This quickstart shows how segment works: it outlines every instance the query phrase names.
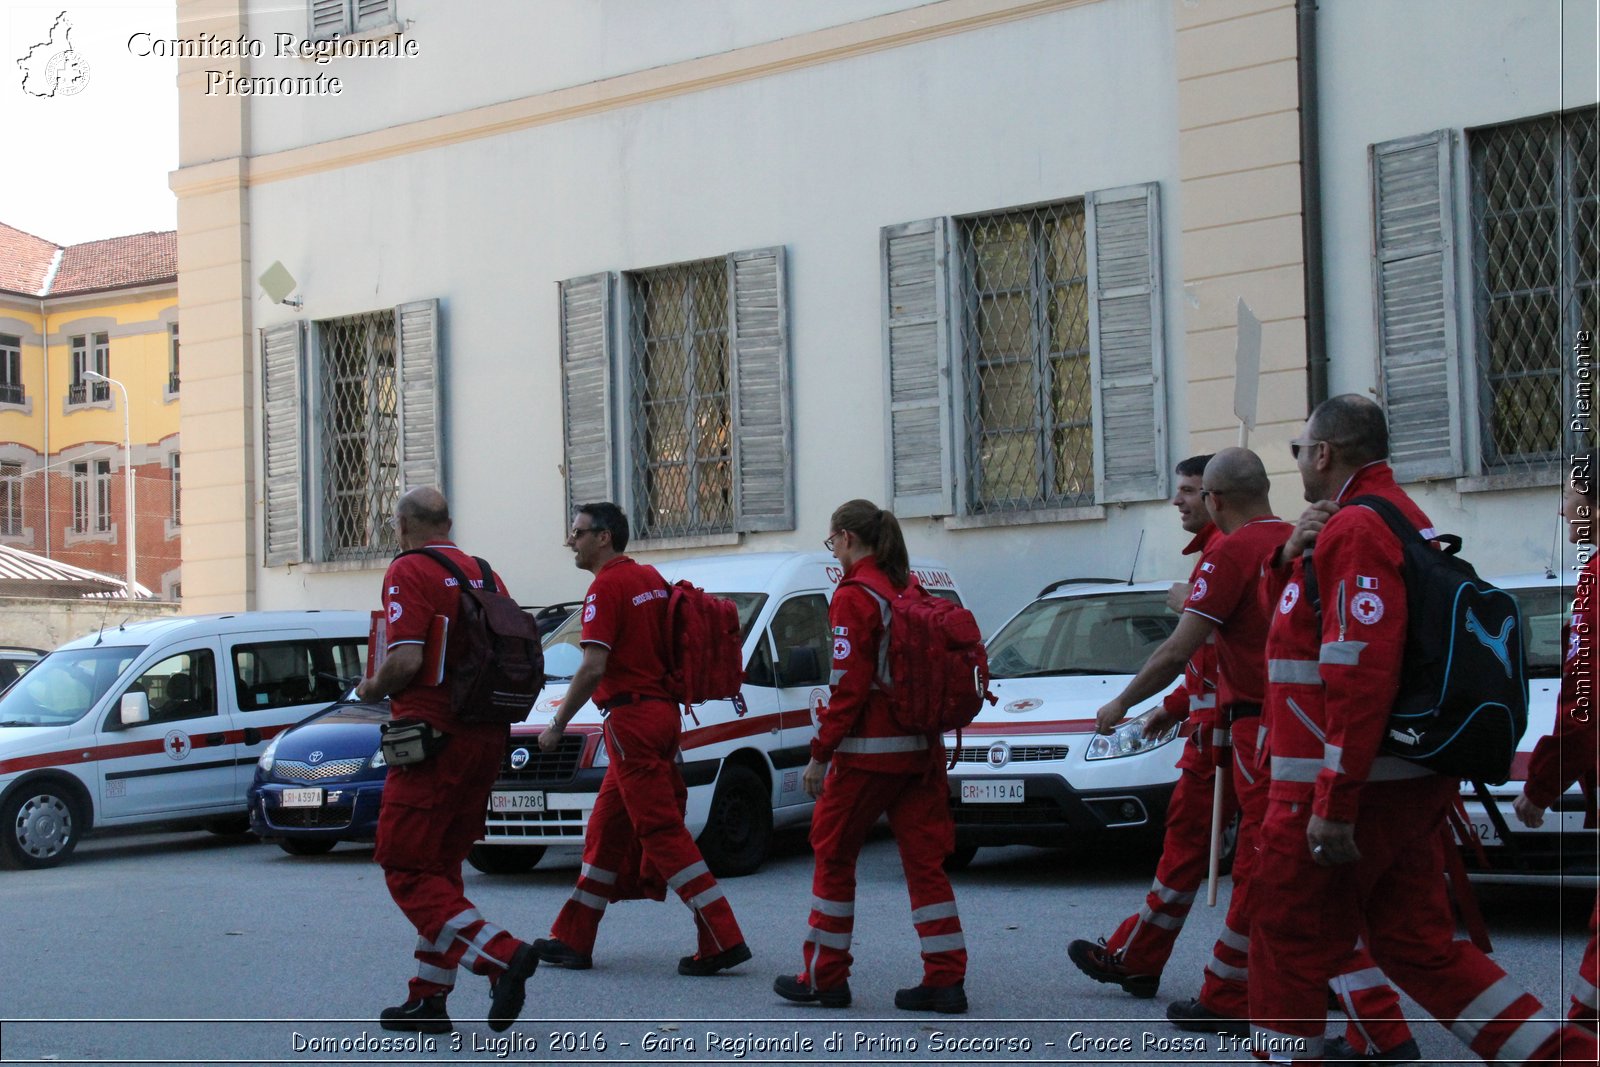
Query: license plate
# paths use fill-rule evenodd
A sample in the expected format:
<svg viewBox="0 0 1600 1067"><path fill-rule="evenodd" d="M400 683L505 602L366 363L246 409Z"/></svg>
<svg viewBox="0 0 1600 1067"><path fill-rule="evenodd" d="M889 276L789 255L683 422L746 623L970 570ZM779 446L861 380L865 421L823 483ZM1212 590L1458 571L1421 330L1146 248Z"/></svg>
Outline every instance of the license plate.
<svg viewBox="0 0 1600 1067"><path fill-rule="evenodd" d="M324 789L318 788L300 788L282 790L279 806L285 808L307 808L320 807L323 802Z"/></svg>
<svg viewBox="0 0 1600 1067"><path fill-rule="evenodd" d="M1002 780L982 781L962 780L960 798L963 803L1021 803L1025 800L1023 780Z"/></svg>
<svg viewBox="0 0 1600 1067"><path fill-rule="evenodd" d="M520 791L518 792L492 792L490 800L490 810L494 812L542 812L546 810L546 794L542 791Z"/></svg>

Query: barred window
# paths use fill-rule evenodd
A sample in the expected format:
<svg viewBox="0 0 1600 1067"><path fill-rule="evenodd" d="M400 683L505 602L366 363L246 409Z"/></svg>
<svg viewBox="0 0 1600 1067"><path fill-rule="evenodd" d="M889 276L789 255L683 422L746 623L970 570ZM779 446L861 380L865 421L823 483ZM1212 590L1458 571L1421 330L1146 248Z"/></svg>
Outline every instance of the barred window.
<svg viewBox="0 0 1600 1067"><path fill-rule="evenodd" d="M1093 427L1084 204L1081 198L1040 208L957 220L966 303L961 342L968 387L965 415L972 510L1010 510L1094 502Z"/></svg>
<svg viewBox="0 0 1600 1067"><path fill-rule="evenodd" d="M84 380L84 371L93 371L104 376L109 376L109 333L102 332L91 335L79 335L71 338L71 371L68 400L69 404L99 403L110 401L110 386L108 382Z"/></svg>
<svg viewBox="0 0 1600 1067"><path fill-rule="evenodd" d="M181 525L181 510L180 506L181 496L181 453L173 452L170 458L170 466L171 482L170 486L171 500L171 521L174 526Z"/></svg>
<svg viewBox="0 0 1600 1067"><path fill-rule="evenodd" d="M388 522L400 494L395 315L390 310L317 323L321 372L319 394L319 433L322 462L322 536L326 559L367 559L392 555L398 546Z"/></svg>
<svg viewBox="0 0 1600 1067"><path fill-rule="evenodd" d="M625 275L630 289L631 329L632 441L635 524L642 536L666 537L725 532L733 529L727 264L721 258Z"/></svg>
<svg viewBox="0 0 1600 1067"><path fill-rule="evenodd" d="M1570 436L1563 381L1578 330L1595 331L1600 308L1595 272L1600 261L1600 230L1597 226L1596 113L1589 109L1473 131L1468 134L1473 198L1474 281L1479 407L1484 463L1492 468L1555 462L1568 449L1582 446Z"/></svg>
<svg viewBox="0 0 1600 1067"><path fill-rule="evenodd" d="M0 465L0 536L23 536L22 468L20 464L6 463Z"/></svg>
<svg viewBox="0 0 1600 1067"><path fill-rule="evenodd" d="M0 334L0 403L21 404L26 400L21 371L21 340L18 336Z"/></svg>

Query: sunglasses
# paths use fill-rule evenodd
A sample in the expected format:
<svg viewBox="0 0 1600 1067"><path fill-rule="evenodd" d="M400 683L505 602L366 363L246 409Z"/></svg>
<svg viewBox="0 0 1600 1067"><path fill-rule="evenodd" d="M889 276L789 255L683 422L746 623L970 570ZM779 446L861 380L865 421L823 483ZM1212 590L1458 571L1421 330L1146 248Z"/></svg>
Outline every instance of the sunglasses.
<svg viewBox="0 0 1600 1067"><path fill-rule="evenodd" d="M1291 450L1291 454L1294 459L1298 460L1302 448L1309 448L1319 444L1327 443L1329 442L1313 439L1307 439L1305 440L1290 440L1289 445Z"/></svg>

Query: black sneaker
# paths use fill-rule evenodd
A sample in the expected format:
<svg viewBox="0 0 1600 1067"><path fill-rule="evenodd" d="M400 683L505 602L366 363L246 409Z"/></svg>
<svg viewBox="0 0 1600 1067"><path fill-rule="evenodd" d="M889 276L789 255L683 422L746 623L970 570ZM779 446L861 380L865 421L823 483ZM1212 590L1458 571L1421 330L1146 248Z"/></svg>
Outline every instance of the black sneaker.
<svg viewBox="0 0 1600 1067"><path fill-rule="evenodd" d="M592 956L578 952L558 939L537 939L531 944L540 961L549 965L571 970L583 970L592 968Z"/></svg>
<svg viewBox="0 0 1600 1067"><path fill-rule="evenodd" d="M1323 1060L1396 1065L1412 1063L1420 1060L1420 1051L1414 1039L1410 1038L1389 1050L1375 1053L1367 1053L1356 1050L1344 1036L1329 1039L1324 1045Z"/></svg>
<svg viewBox="0 0 1600 1067"><path fill-rule="evenodd" d="M959 1014L968 1012L968 1004L962 981L949 986L936 986L920 985L898 990L895 995L894 1002L897 1008L909 1011L929 1011L944 1014Z"/></svg>
<svg viewBox="0 0 1600 1067"><path fill-rule="evenodd" d="M788 1000L803 1003L816 1003L823 1007L834 1008L844 1008L850 1005L852 997L847 980L836 987L823 990L818 990L798 977L790 975L780 975L774 982L774 992Z"/></svg>
<svg viewBox="0 0 1600 1067"><path fill-rule="evenodd" d="M1195 998L1183 1001L1175 1001L1169 1004L1166 1012L1168 1020L1180 1029L1193 1032L1225 1034L1243 1039L1250 1036L1250 1022L1245 1019L1221 1015L1208 1009Z"/></svg>
<svg viewBox="0 0 1600 1067"><path fill-rule="evenodd" d="M1082 939L1069 942L1067 953L1070 960L1085 974L1099 982L1119 985L1124 991L1137 998L1153 998L1159 989L1160 975L1131 974L1105 947L1103 939L1098 945Z"/></svg>
<svg viewBox="0 0 1600 1067"><path fill-rule="evenodd" d="M719 953L704 957L697 955L681 957L678 964L678 974L688 976L709 976L752 959L752 952L743 941L733 946Z"/></svg>
<svg viewBox="0 0 1600 1067"><path fill-rule="evenodd" d="M400 1005L384 1008L380 1014L380 1026L382 1030L438 1034L448 1033L455 1030L446 1010L446 994L437 994L423 999L411 999Z"/></svg>
<svg viewBox="0 0 1600 1067"><path fill-rule="evenodd" d="M539 963L539 955L532 944L521 944L514 952L508 965L493 984L491 991L491 1004L487 1022L491 1031L500 1032L506 1030L515 1022L525 1002L525 983L535 973Z"/></svg>

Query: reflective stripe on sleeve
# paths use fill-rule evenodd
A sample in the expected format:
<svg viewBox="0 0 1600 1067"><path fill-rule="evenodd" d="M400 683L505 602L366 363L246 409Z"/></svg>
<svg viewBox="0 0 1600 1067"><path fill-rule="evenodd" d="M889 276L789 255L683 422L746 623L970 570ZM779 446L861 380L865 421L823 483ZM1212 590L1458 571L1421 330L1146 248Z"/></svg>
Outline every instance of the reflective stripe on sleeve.
<svg viewBox="0 0 1600 1067"><path fill-rule="evenodd" d="M1322 681L1320 674L1318 660L1270 659L1268 663L1268 679L1269 683L1288 684L1321 685Z"/></svg>
<svg viewBox="0 0 1600 1067"><path fill-rule="evenodd" d="M836 749L837 752L856 754L880 754L897 753L926 750L928 746L928 738L921 736L902 736L885 737L847 737L841 740Z"/></svg>
<svg viewBox="0 0 1600 1067"><path fill-rule="evenodd" d="M1314 783L1323 768L1323 762L1320 758L1271 756L1271 776L1275 781Z"/></svg>
<svg viewBox="0 0 1600 1067"><path fill-rule="evenodd" d="M1207 693L1202 695L1191 695L1189 698L1189 707L1191 711L1205 710L1216 707L1216 697L1214 693Z"/></svg>
<svg viewBox="0 0 1600 1067"><path fill-rule="evenodd" d="M1359 664L1360 654L1367 645L1366 641L1343 641L1324 643L1320 648L1320 663L1344 666L1355 666Z"/></svg>
<svg viewBox="0 0 1600 1067"><path fill-rule="evenodd" d="M1323 762L1324 768L1336 774L1346 774L1342 762L1343 751L1341 746L1325 744Z"/></svg>

